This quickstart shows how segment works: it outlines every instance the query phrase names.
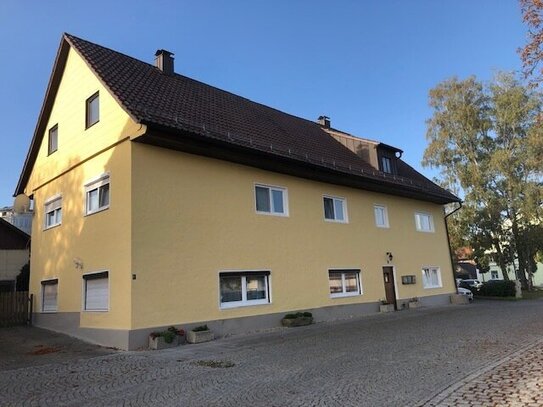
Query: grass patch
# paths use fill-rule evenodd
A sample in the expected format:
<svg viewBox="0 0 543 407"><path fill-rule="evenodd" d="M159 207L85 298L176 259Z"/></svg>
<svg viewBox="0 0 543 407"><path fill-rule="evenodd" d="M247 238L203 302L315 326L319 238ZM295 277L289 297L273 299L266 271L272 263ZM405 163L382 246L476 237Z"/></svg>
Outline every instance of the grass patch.
<svg viewBox="0 0 543 407"><path fill-rule="evenodd" d="M214 368L230 368L235 366L234 362L228 361L206 360L199 360L192 363L198 366Z"/></svg>

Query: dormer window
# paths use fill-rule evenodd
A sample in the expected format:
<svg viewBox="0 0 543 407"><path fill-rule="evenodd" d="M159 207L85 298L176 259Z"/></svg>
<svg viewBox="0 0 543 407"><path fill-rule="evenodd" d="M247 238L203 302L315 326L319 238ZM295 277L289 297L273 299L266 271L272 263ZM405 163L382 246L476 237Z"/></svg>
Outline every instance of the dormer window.
<svg viewBox="0 0 543 407"><path fill-rule="evenodd" d="M392 162L390 158L388 157L381 157L381 161L382 171L389 174L392 174Z"/></svg>

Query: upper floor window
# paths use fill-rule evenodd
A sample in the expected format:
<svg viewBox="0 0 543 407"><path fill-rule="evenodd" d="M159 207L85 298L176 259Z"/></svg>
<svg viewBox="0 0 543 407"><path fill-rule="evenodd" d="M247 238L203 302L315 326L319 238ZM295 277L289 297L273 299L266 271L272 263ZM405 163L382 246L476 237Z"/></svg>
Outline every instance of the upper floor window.
<svg viewBox="0 0 543 407"><path fill-rule="evenodd" d="M62 196L57 196L50 199L46 202L44 206L45 220L45 229L50 228L54 226L60 225L62 220Z"/></svg>
<svg viewBox="0 0 543 407"><path fill-rule="evenodd" d="M381 162L382 170L383 172L391 174L392 172L392 162L390 158L388 157L383 157L385 156L381 157Z"/></svg>
<svg viewBox="0 0 543 407"><path fill-rule="evenodd" d="M360 270L329 270L329 288L331 297L341 297L359 295L362 293L360 279Z"/></svg>
<svg viewBox="0 0 543 407"><path fill-rule="evenodd" d="M347 223L347 217L346 204L345 199L341 198L323 196L324 211L324 215L326 220Z"/></svg>
<svg viewBox="0 0 543 407"><path fill-rule="evenodd" d="M388 228L389 226L387 207L383 205L374 205L374 211L376 226L379 227L384 228Z"/></svg>
<svg viewBox="0 0 543 407"><path fill-rule="evenodd" d="M99 92L97 92L87 99L86 104L86 128L90 127L99 121Z"/></svg>
<svg viewBox="0 0 543 407"><path fill-rule="evenodd" d="M422 269L423 285L424 288L438 288L442 287L442 284L440 270L438 267L426 267Z"/></svg>
<svg viewBox="0 0 543 407"><path fill-rule="evenodd" d="M109 208L110 198L110 178L108 174L105 174L97 179L90 182L85 185L86 207L85 213L88 215Z"/></svg>
<svg viewBox="0 0 543 407"><path fill-rule="evenodd" d="M264 213L284 216L288 216L287 190L285 188L260 185L255 185L255 189L256 211L259 213Z"/></svg>
<svg viewBox="0 0 543 407"><path fill-rule="evenodd" d="M56 151L57 151L58 145L58 125L54 125L49 131L48 136L48 156Z"/></svg>
<svg viewBox="0 0 543 407"><path fill-rule="evenodd" d="M425 213L421 213L417 212L416 214L415 212L415 217L416 227L417 231L426 232L434 232L434 226L433 219L432 215Z"/></svg>
<svg viewBox="0 0 543 407"><path fill-rule="evenodd" d="M229 308L241 306L246 306L262 304L266 304L270 302L269 287L269 271L254 271L250 272L221 272L219 277L220 289L220 308Z"/></svg>

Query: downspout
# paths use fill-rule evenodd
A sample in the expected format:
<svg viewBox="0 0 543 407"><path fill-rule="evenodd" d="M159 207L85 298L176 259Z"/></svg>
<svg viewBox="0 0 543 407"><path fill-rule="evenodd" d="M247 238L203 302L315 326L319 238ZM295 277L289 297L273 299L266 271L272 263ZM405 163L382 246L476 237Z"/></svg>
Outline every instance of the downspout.
<svg viewBox="0 0 543 407"><path fill-rule="evenodd" d="M458 288L455 275L455 268L453 258L452 251L449 234L448 223L447 221L449 216L450 216L462 208L462 201L460 201L458 207L448 214L445 215L444 220L446 230L447 240L449 251L450 260L452 269L453 279L455 287L455 291L458 295Z"/></svg>

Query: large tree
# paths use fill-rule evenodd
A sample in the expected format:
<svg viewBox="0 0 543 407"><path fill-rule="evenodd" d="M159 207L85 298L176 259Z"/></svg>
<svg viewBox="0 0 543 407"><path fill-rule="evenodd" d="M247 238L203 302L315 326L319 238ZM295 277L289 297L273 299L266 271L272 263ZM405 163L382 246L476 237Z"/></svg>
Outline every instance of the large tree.
<svg viewBox="0 0 543 407"><path fill-rule="evenodd" d="M481 259L487 253L492 253L492 258L504 270L518 258L518 277L527 289L529 280L525 277L530 271L530 261L534 255L534 245L527 247L526 230L532 230L531 234L543 233L541 222L543 155L543 138L536 119L541 110L541 97L532 89L526 88L511 74L499 73L490 84L484 84L473 77L462 80L455 78L443 82L430 91L430 104L434 114L428 121L427 137L429 144L425 152L423 165L439 168L441 182L464 195L465 208L453 217L452 233L463 233L462 239L453 236L453 241L466 240Z"/></svg>

